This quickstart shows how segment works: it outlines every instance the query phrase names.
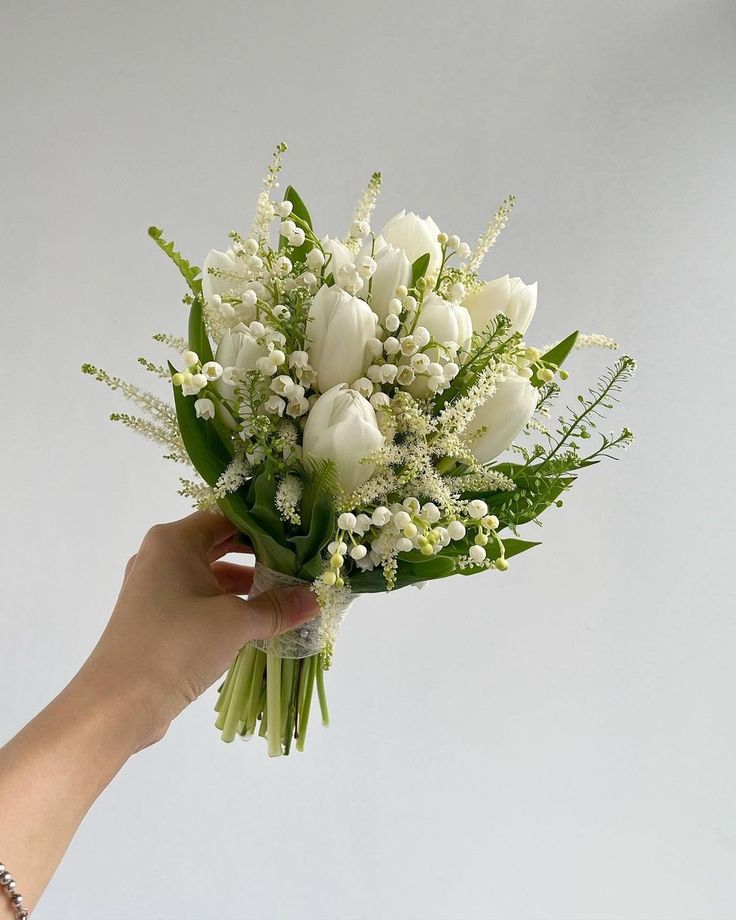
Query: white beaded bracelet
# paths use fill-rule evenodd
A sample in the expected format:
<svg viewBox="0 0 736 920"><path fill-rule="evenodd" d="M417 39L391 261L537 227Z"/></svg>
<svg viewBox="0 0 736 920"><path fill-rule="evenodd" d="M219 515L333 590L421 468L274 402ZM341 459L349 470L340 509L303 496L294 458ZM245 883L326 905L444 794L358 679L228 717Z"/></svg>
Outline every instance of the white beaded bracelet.
<svg viewBox="0 0 736 920"><path fill-rule="evenodd" d="M11 874L7 870L4 864L0 863L0 887L4 888L7 893L14 908L16 920L26 920L29 916L28 910L23 907L23 898L17 890L16 883Z"/></svg>

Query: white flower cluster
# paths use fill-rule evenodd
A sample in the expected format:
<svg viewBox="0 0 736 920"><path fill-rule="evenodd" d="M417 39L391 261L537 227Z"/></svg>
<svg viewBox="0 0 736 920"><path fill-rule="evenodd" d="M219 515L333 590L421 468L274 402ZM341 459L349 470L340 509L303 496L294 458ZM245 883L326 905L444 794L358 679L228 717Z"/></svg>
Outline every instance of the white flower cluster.
<svg viewBox="0 0 736 920"><path fill-rule="evenodd" d="M482 473L482 466L505 450L530 421L537 405L537 385L553 378L555 370L541 361L541 352L522 341L536 309L537 288L507 275L484 284L475 273L480 257L459 236L442 232L432 218L401 210L376 233L369 224L381 184L377 173L357 206L346 240L317 235L298 195L271 202L282 151L278 149L259 200L253 235L245 239L233 231L229 250L211 250L204 261L201 292L207 329L216 346L210 356L184 349L173 383L194 401L196 416L227 430L235 445L237 464L218 488L220 492L268 457L280 461L283 471L276 504L285 523L298 523L300 498L292 464L314 460L332 461L338 476L338 503L343 509L330 550L325 583L340 586L346 568L395 570L398 554L435 555L462 540L466 564L487 565L487 544L493 542L495 568L504 568L504 553L493 515L473 513L477 505L463 497L458 484ZM506 207L486 234L488 247L509 215ZM281 425L288 419L292 427L286 439ZM505 478L485 479L488 488Z"/></svg>

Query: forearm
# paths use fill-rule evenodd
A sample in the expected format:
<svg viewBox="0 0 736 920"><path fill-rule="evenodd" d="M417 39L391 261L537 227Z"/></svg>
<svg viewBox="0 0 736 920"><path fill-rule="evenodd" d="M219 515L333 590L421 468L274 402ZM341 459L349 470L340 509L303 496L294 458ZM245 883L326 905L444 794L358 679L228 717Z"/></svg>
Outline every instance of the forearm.
<svg viewBox="0 0 736 920"><path fill-rule="evenodd" d="M138 701L117 698L107 690L104 674L87 666L55 700L0 751L0 858L15 878L26 908L31 909L41 895L90 806L140 744L139 724L130 716ZM9 899L0 891L0 918L14 916Z"/></svg>

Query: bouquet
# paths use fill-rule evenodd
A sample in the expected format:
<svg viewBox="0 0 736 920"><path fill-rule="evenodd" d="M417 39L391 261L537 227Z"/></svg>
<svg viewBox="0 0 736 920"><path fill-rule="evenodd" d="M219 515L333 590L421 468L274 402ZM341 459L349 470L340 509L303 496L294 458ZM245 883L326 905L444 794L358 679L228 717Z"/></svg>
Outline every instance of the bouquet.
<svg viewBox="0 0 736 920"><path fill-rule="evenodd" d="M514 197L505 199L473 248L432 221L402 210L375 233L369 224L382 183L376 172L358 203L346 237L319 236L306 205L292 187L274 201L285 144L278 146L259 195L254 222L247 237L232 231L227 251L210 250L201 270L188 262L155 226L148 234L177 266L187 284L188 325L186 339L161 333L153 337L179 353L166 368L141 357L140 364L172 385L173 404L88 364L82 370L118 390L144 411L142 415L114 413L112 418L165 447L167 458L191 466L197 478L182 479L181 492L197 506L226 514L255 553L254 592L301 582L311 583L322 611L312 622L272 640L254 641L241 649L219 690L216 724L224 740L263 735L272 757L303 749L315 694L324 724L328 722L324 675L331 664L337 629L356 595L400 589L441 578L507 571L510 559L539 544L519 536L519 529L556 504L582 471L632 442L631 431L600 435L589 451L583 449L636 365L624 355L588 391L552 420L551 406L568 374L560 368L575 346L618 347L604 336L573 333L542 350L524 340L536 308L537 287L508 276L482 282L479 267L509 218Z"/></svg>

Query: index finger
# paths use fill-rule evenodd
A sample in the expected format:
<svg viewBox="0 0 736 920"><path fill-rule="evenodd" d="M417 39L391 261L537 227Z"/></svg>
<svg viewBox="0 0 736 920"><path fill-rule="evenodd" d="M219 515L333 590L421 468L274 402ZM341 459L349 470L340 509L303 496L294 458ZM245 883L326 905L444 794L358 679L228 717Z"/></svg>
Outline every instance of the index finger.
<svg viewBox="0 0 736 920"><path fill-rule="evenodd" d="M182 539L204 556L208 557L212 548L232 539L238 532L238 528L226 517L220 513L209 511L197 511L187 517L175 522L171 526Z"/></svg>

